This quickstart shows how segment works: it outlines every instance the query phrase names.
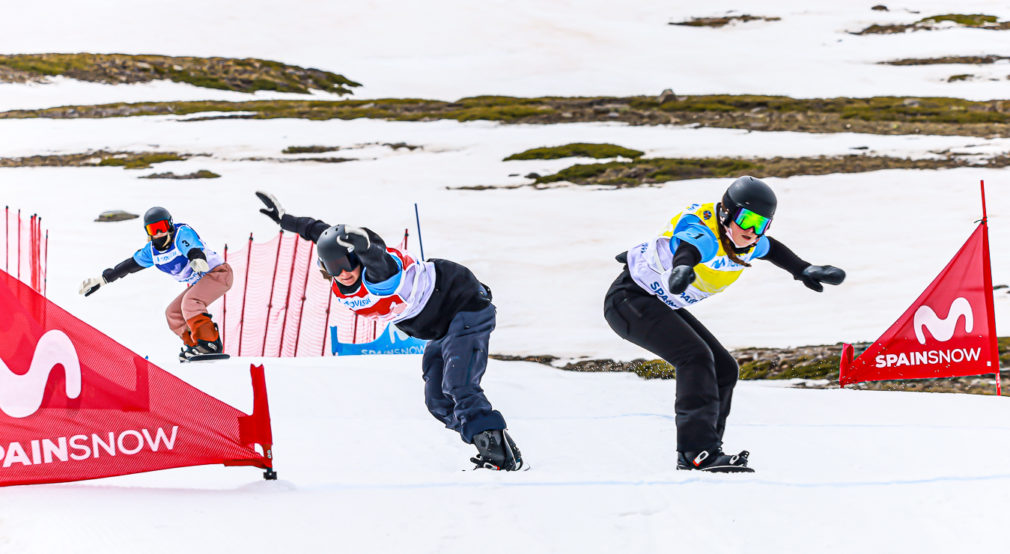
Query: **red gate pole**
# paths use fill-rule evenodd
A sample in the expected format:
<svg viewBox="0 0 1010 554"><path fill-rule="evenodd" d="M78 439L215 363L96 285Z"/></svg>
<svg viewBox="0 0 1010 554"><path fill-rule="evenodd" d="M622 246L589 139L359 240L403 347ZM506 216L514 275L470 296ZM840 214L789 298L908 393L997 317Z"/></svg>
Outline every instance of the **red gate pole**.
<svg viewBox="0 0 1010 554"><path fill-rule="evenodd" d="M18 213L18 224L17 222L18 230L18 245L17 254L18 258L17 271L17 276L18 280L21 280L21 270L20 272L21 264L21 211L19 208Z"/></svg>
<svg viewBox="0 0 1010 554"><path fill-rule="evenodd" d="M47 297L47 289L48 267L48 229L45 234L44 249L44 266L43 289L43 297Z"/></svg>
<svg viewBox="0 0 1010 554"><path fill-rule="evenodd" d="M250 233L247 250L247 263L244 280L242 298L242 306L240 311L239 332L239 340L237 356L241 356L241 349L244 332L244 317L246 301L248 281L251 263L251 253L253 241L253 234Z"/></svg>
<svg viewBox="0 0 1010 554"><path fill-rule="evenodd" d="M291 268L289 275L289 280L287 284L288 289L285 298L284 317L282 323L282 328L278 352L278 357L282 357L283 351L283 347L286 329L286 325L289 312L289 303L296 259L299 246L301 241L296 239L292 257Z"/></svg>
<svg viewBox="0 0 1010 554"><path fill-rule="evenodd" d="M227 297L228 291L226 291L222 298L222 315L221 336L222 344L226 346L226 333ZM223 262L228 263L228 246L225 242L223 254Z"/></svg>
<svg viewBox="0 0 1010 554"><path fill-rule="evenodd" d="M36 213L31 216L30 231L30 252L29 261L30 259L31 286L35 291L39 291L39 284L37 271L38 267L38 254L37 227L39 218Z"/></svg>
<svg viewBox="0 0 1010 554"><path fill-rule="evenodd" d="M331 304L333 296L331 289L329 287L326 292L327 296L327 305L324 320L324 331L321 352L321 356L325 356L325 351L326 341L330 331L329 321L331 310Z"/></svg>
<svg viewBox="0 0 1010 554"><path fill-rule="evenodd" d="M306 298L307 285L311 267L312 258L311 253L307 260L305 272L305 277L303 283L303 288L300 303L298 321L296 328L295 347L295 356L297 358L300 339L300 333L302 320L304 309L304 305Z"/></svg>
<svg viewBox="0 0 1010 554"><path fill-rule="evenodd" d="M357 341L357 336L358 320L359 316L356 313L352 312L354 315L354 322L352 336L352 343L356 343Z"/></svg>
<svg viewBox="0 0 1010 554"><path fill-rule="evenodd" d="M283 229L279 231L278 245L275 257L275 262L272 279L270 292L268 302L268 308L264 331L264 335L263 344L261 350L261 357L265 356L265 348L269 332L270 316L272 308L272 303L278 267L280 250L283 242Z"/></svg>
<svg viewBox="0 0 1010 554"><path fill-rule="evenodd" d="M5 206L5 227L4 231L5 239L5 272L9 272L9 229L9 206Z"/></svg>

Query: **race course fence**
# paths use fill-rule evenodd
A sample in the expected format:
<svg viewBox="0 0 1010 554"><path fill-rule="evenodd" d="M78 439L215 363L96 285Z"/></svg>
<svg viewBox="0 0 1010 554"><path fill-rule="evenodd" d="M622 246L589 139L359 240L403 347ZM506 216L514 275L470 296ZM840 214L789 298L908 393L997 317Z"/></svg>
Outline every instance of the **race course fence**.
<svg viewBox="0 0 1010 554"><path fill-rule="evenodd" d="M245 251L233 252L225 245L224 258L234 271L234 285L222 300L211 305L212 314L219 325L225 352L234 356L287 357L319 357L332 352L331 327L336 327L339 343L365 343L379 337L387 327L358 316L333 300L329 280L323 278L318 270L315 245L294 234L281 231L271 241L255 244L251 233ZM408 236L406 230L400 248L406 249Z"/></svg>

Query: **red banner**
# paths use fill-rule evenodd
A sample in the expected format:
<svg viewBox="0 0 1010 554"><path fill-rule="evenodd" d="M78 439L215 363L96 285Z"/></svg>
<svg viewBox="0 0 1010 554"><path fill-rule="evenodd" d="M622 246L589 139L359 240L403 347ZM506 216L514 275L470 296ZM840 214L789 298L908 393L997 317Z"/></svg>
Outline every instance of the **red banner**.
<svg viewBox="0 0 1010 554"><path fill-rule="evenodd" d="M969 239L943 270L912 305L881 337L856 359L852 359L853 351L850 345L844 345L841 361L840 382L842 386L863 381L932 378L999 373L999 364L995 326L987 225L984 218Z"/></svg>
<svg viewBox="0 0 1010 554"><path fill-rule="evenodd" d="M91 479L177 467L210 464L251 465L267 469L272 467L270 426L262 367L253 368L254 412L250 416L198 390L156 366L69 314L11 275L0 271L0 432L0 485L30 484Z"/></svg>

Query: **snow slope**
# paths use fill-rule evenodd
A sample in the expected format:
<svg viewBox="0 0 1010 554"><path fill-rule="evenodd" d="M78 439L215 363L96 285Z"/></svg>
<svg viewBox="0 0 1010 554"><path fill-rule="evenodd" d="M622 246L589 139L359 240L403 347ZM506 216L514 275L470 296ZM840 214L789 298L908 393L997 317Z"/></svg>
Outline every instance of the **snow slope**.
<svg viewBox="0 0 1010 554"><path fill-rule="evenodd" d="M627 374L571 374L532 364L492 362L483 384L534 469L514 474L465 471L471 449L425 413L417 356L318 361L266 360L280 481L261 482L255 469L212 467L183 469L83 483L6 489L0 511L3 552L274 552L664 552L674 550L717 552L1002 552L1002 509L1010 498L1006 460L1010 453L1009 404L998 398L932 394L797 390L750 382L739 385L727 438L727 448L749 448L758 474L725 476L674 470L673 382L647 382ZM174 370L199 387L242 408L249 404L245 361Z"/></svg>

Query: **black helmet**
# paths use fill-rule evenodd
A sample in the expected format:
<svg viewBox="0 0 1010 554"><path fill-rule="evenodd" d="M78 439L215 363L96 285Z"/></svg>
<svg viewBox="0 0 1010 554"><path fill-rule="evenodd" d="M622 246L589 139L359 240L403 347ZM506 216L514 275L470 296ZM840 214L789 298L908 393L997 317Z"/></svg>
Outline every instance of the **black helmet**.
<svg viewBox="0 0 1010 554"><path fill-rule="evenodd" d="M360 260L355 254L337 242L337 237L345 233L345 226L341 224L328 228L322 233L317 241L316 246L319 262L330 275L336 277L343 271L352 271L360 265Z"/></svg>
<svg viewBox="0 0 1010 554"><path fill-rule="evenodd" d="M774 216L777 204L777 199L772 189L765 182L750 176L744 176L735 180L726 191L723 196L720 211L720 220L722 224L727 226L738 217L741 209L746 209L771 220Z"/></svg>
<svg viewBox="0 0 1010 554"><path fill-rule="evenodd" d="M171 215L165 208L156 206L149 209L145 214L143 219L145 230L149 237L162 231L166 231L171 234L174 233L174 223Z"/></svg>

